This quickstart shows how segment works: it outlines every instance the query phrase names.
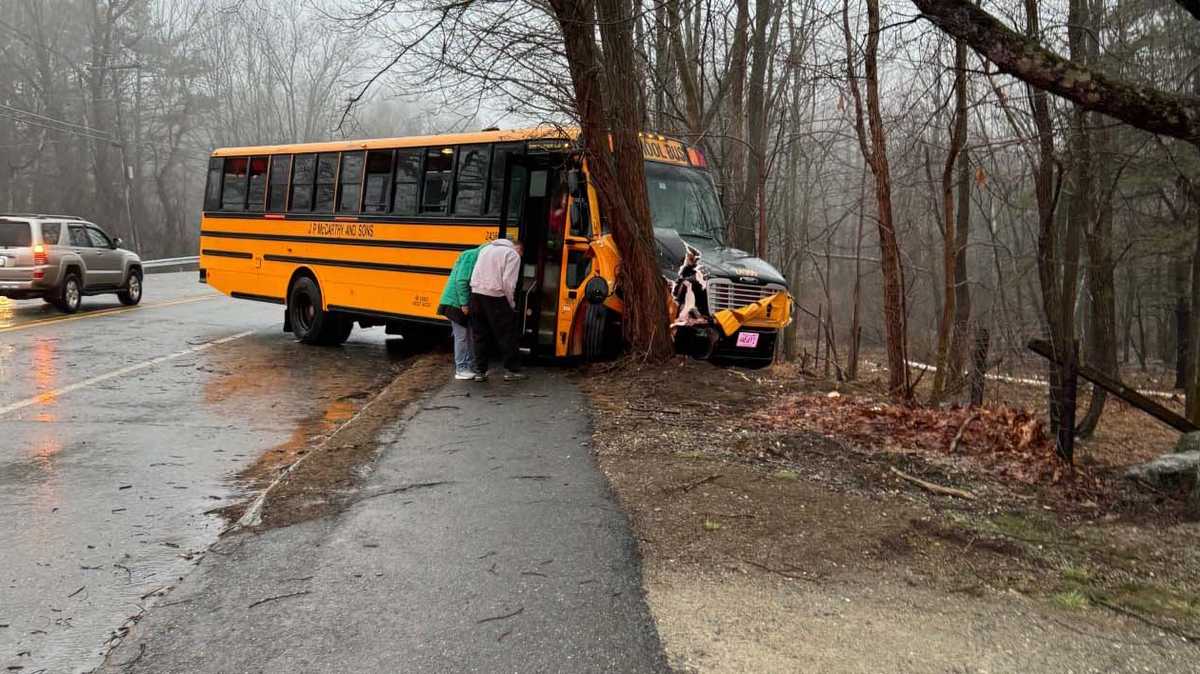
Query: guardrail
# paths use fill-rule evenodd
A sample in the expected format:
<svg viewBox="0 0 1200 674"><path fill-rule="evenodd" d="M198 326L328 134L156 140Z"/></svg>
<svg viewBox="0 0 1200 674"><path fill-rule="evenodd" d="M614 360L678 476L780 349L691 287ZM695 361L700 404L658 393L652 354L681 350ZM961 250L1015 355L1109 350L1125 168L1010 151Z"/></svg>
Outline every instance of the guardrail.
<svg viewBox="0 0 1200 674"><path fill-rule="evenodd" d="M142 263L143 270L148 273L157 273L175 271L183 271L198 267L199 256L187 256L185 257L168 258L153 260L144 260Z"/></svg>

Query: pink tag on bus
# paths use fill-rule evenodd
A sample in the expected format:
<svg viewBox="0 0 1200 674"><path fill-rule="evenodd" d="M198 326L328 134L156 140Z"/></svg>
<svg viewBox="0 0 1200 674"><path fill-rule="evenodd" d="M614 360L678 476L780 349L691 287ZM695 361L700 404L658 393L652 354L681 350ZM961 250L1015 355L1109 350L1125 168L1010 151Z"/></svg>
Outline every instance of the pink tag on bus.
<svg viewBox="0 0 1200 674"><path fill-rule="evenodd" d="M738 335L736 345L739 348L756 348L758 344L760 334L756 332L740 332Z"/></svg>

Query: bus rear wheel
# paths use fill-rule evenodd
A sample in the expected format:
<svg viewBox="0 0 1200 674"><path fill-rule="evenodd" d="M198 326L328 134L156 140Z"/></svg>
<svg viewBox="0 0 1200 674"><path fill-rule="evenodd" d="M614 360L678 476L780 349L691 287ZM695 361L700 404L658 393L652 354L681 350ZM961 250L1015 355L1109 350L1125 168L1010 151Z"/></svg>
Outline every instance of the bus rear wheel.
<svg viewBox="0 0 1200 674"><path fill-rule="evenodd" d="M307 276L302 276L295 281L289 295L287 308L293 333L299 342L312 345L337 345L347 341L354 324L349 318L339 313L324 310L320 287L315 280Z"/></svg>

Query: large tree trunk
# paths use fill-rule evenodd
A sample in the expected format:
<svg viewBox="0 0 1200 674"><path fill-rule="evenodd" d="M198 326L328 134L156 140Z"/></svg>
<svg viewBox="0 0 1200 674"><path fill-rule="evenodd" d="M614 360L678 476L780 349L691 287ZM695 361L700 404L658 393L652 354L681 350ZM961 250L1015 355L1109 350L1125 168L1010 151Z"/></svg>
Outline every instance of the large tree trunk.
<svg viewBox="0 0 1200 674"><path fill-rule="evenodd" d="M613 230L613 236L622 256L617 283L624 305L623 322L627 344L635 356L651 360L665 359L673 352L666 322L666 287L656 263L653 234L646 193L642 150L638 137L641 115L637 97L604 96L603 83L617 90L635 74L630 5L621 0L552 0L551 4L562 31L589 168L600 202L600 208ZM604 67L594 37L597 18L604 47ZM607 99L611 106L606 111L603 102Z"/></svg>
<svg viewBox="0 0 1200 674"><path fill-rule="evenodd" d="M892 210L890 168L887 155L886 138L881 114L877 57L880 25L879 0L867 0L868 26L864 63L864 77L866 85L866 114L869 133L864 126L863 104L854 62L854 46L848 18L848 0L843 1L843 27L847 50L847 70L855 108L855 126L861 151L874 176L883 291L883 305L889 375L888 386L890 396L908 401L912 398L907 361L907 336L903 270Z"/></svg>

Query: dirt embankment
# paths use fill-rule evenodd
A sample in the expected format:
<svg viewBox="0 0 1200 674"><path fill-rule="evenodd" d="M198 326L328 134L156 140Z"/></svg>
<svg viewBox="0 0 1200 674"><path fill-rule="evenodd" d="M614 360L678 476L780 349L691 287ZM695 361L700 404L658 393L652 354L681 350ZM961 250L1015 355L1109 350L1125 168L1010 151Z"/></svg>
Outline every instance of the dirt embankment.
<svg viewBox="0 0 1200 674"><path fill-rule="evenodd" d="M1200 527L1183 521L1178 495L1148 493L1119 479L1120 451L1105 447L1080 471L1055 470L1035 414L990 408L959 432L970 413L961 410L899 409L887 405L874 382L846 386L830 397L831 384L797 377L784 368L754 373L677 360L659 369L593 370L582 378L595 407L595 441L600 463L635 525L644 559L648 596L672 662L683 671L1141 671L1195 671L1200 618ZM967 497L930 492L910 478L963 491Z"/></svg>

